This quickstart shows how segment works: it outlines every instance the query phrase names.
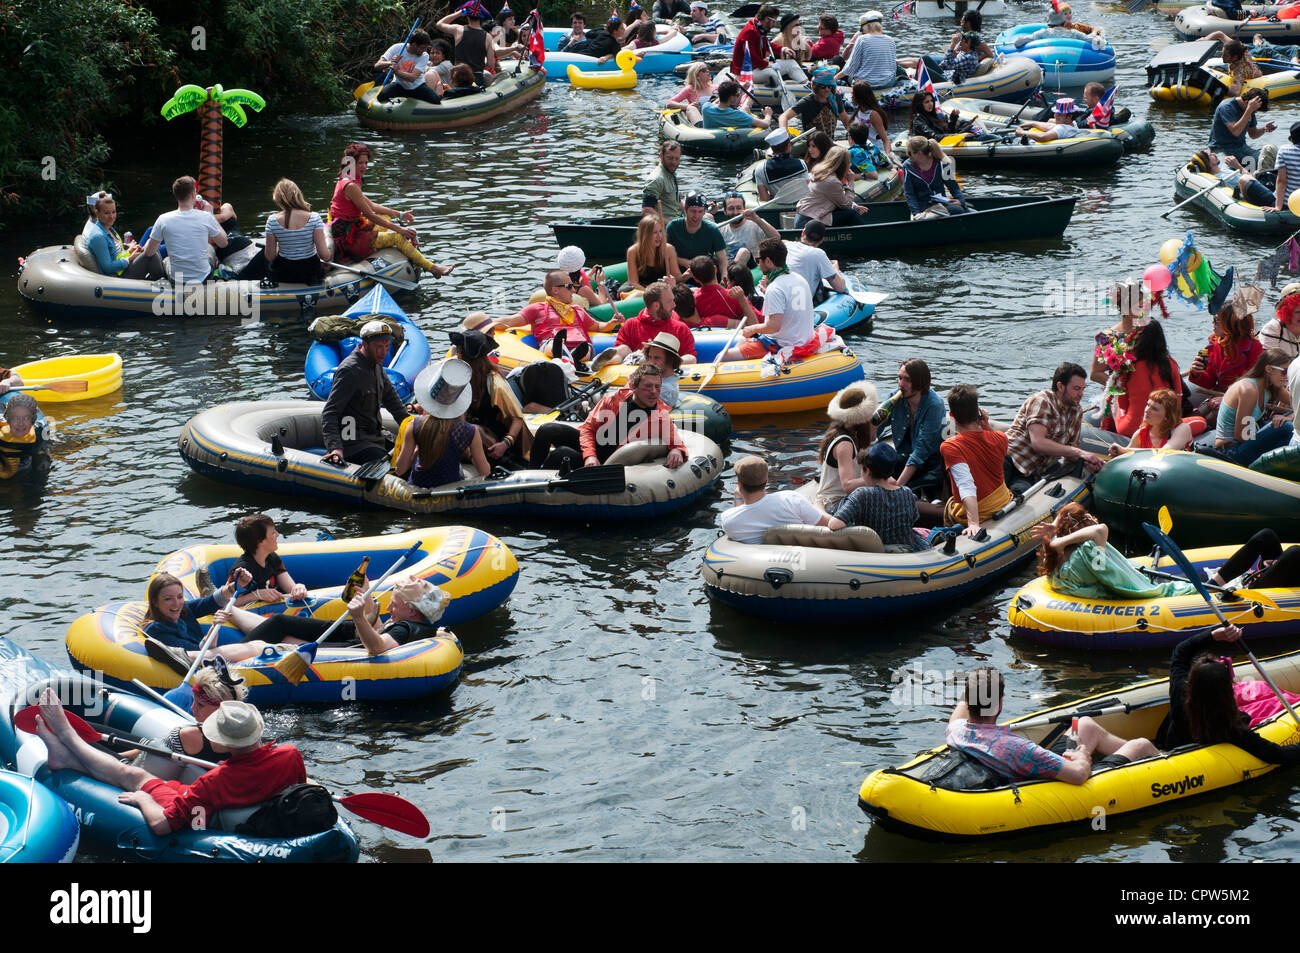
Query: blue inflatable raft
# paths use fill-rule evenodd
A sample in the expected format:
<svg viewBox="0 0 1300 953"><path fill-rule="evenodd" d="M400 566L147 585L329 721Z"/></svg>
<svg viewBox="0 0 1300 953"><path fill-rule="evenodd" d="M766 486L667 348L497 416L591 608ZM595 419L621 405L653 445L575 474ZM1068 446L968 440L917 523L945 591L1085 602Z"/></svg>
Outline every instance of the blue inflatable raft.
<svg viewBox="0 0 1300 953"><path fill-rule="evenodd" d="M1111 83L1115 75L1116 57L1114 48L1100 37L1091 37L1073 29L1037 24L1025 24L1005 31L998 35L995 48L999 54L1016 55L1031 59L1042 68L1044 88L1080 88L1091 82Z"/></svg>
<svg viewBox="0 0 1300 953"><path fill-rule="evenodd" d="M0 768L0 863L48 863L71 862L76 852L79 840L79 827L70 807L60 798L34 779Z"/></svg>
<svg viewBox="0 0 1300 953"><path fill-rule="evenodd" d="M404 335L403 341L393 346L385 363L385 371L402 402L412 401L415 378L430 362L430 348L425 334L406 314L381 285L375 285L368 293L345 311L344 316L354 318L375 314L400 324ZM325 400L329 394L337 366L361 343L359 337L348 337L335 344L314 341L307 352L305 374L309 389L315 398Z"/></svg>

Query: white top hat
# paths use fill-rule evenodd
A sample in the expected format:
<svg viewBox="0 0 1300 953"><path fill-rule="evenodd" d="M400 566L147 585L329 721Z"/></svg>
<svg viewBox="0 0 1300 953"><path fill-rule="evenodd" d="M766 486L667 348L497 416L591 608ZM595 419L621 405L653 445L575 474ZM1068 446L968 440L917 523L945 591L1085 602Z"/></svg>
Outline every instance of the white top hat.
<svg viewBox="0 0 1300 953"><path fill-rule="evenodd" d="M417 376L414 386L414 393L417 403L431 416L446 419L458 418L467 410L472 400L471 379L471 367L464 361L452 357L425 367Z"/></svg>

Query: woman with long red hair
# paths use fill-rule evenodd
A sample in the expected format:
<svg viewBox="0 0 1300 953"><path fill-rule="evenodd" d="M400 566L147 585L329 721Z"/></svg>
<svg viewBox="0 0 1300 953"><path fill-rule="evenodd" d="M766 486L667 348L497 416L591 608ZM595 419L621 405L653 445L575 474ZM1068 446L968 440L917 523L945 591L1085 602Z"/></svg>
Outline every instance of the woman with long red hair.
<svg viewBox="0 0 1300 953"><path fill-rule="evenodd" d="M1252 368L1264 348L1255 337L1253 314L1249 313L1240 316L1230 303L1215 315L1214 328L1206 348L1197 354L1189 370L1188 381L1211 394L1200 410L1208 422L1217 412L1224 392L1241 377Z"/></svg>

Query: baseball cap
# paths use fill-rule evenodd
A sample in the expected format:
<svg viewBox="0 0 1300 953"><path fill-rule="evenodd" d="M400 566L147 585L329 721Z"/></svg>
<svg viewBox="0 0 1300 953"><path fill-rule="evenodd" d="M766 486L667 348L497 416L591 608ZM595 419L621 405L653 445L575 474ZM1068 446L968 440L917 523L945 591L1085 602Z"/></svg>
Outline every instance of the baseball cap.
<svg viewBox="0 0 1300 953"><path fill-rule="evenodd" d="M682 203L683 207L698 207L703 208L707 207L707 201L701 192L697 191L690 191L684 198Z"/></svg>

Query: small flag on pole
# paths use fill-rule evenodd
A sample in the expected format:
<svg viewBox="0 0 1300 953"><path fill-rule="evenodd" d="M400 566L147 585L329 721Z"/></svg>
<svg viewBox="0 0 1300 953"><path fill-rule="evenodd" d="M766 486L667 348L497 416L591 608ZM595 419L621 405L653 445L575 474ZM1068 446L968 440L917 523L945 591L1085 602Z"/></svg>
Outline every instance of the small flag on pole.
<svg viewBox="0 0 1300 953"><path fill-rule="evenodd" d="M1119 85L1115 85L1101 99L1093 109L1088 120L1088 125L1092 128L1109 129L1114 114L1113 101Z"/></svg>
<svg viewBox="0 0 1300 953"><path fill-rule="evenodd" d="M923 60L918 60L916 79L918 90L928 92L935 96L937 106L939 97L929 76L925 64Z"/></svg>

